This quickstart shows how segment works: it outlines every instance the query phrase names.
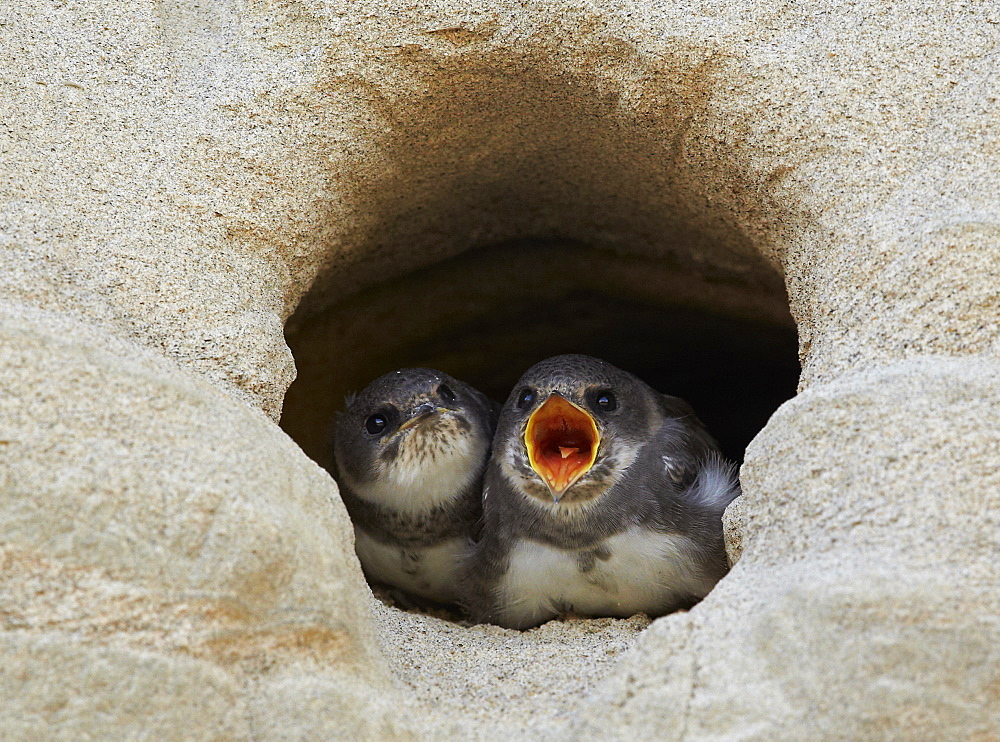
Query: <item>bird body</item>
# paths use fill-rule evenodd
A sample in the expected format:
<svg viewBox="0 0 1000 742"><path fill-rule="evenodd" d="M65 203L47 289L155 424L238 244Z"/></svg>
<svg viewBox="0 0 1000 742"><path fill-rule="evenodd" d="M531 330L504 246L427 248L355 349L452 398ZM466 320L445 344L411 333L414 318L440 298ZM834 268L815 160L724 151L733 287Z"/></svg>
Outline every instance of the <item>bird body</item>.
<svg viewBox="0 0 1000 742"><path fill-rule="evenodd" d="M481 481L488 458L495 421L495 406L477 390L439 371L428 369L403 369L378 378L350 401L335 423L333 447L334 468L343 499L354 524L356 553L368 578L398 588L413 596L444 603L457 601L460 561L471 545L481 514Z"/></svg>
<svg viewBox="0 0 1000 742"><path fill-rule="evenodd" d="M686 538L652 531L638 526L633 526L603 540L598 547L570 550L527 539L518 539L511 551L508 569L498 588L502 600L513 608L507 612L518 622L538 623L558 613L567 612L588 615L627 617L639 612L655 615L664 613L677 603L685 601L702 588L700 584L689 584L695 561L689 553L692 545Z"/></svg>
<svg viewBox="0 0 1000 742"><path fill-rule="evenodd" d="M464 570L467 607L476 619L514 628L527 628L564 613L594 616L627 616L640 612L658 615L692 604L705 595L728 569L722 539L721 513L739 491L732 468L722 458L713 439L684 400L658 394L634 376L600 360L582 356L560 356L537 364L526 372L503 407L485 480L482 536Z"/></svg>
<svg viewBox="0 0 1000 742"><path fill-rule="evenodd" d="M457 591L460 563L469 549L470 535L460 535L427 545L404 545L377 540L362 529L355 528L355 549L366 574L375 581L397 587L412 595L442 603L455 603L459 596Z"/></svg>

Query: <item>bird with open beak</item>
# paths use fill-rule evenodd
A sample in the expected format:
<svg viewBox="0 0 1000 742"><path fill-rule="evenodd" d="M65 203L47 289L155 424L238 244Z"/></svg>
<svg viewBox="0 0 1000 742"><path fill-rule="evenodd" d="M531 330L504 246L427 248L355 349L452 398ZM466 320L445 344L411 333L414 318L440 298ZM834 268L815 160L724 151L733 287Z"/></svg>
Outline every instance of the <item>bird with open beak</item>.
<svg viewBox="0 0 1000 742"><path fill-rule="evenodd" d="M481 513L481 485L496 421L496 405L476 389L444 373L432 369L410 368L384 374L351 399L334 424L333 446L334 474L355 529L355 549L367 578L400 589L409 595L445 604L457 601L460 564L475 537Z"/></svg>
<svg viewBox="0 0 1000 742"><path fill-rule="evenodd" d="M541 361L524 374L502 408L484 483L482 537L467 560L463 576L466 592L463 601L475 620L523 630L562 614L626 617L641 612L654 616L692 605L704 596L727 571L721 524L723 510L740 493L733 466L724 461L713 439L684 400L657 393L637 377L596 358L570 354Z"/></svg>

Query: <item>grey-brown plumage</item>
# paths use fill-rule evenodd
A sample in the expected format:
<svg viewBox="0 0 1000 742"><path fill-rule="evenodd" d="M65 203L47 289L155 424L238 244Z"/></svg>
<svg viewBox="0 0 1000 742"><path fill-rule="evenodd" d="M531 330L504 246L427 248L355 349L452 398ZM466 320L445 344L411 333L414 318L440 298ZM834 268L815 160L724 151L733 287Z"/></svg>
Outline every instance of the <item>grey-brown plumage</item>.
<svg viewBox="0 0 1000 742"><path fill-rule="evenodd" d="M684 400L659 394L633 375L587 355L551 357L526 371L502 408L484 486L484 514L481 540L473 550L464 570L465 605L476 620L513 628L528 628L564 613L594 616L628 616L641 611L654 616L693 604L707 593L727 570L721 523L722 511L740 493L732 466L723 460L713 439Z"/></svg>
<svg viewBox="0 0 1000 742"><path fill-rule="evenodd" d="M496 416L496 406L474 388L439 371L419 368L398 370L378 378L349 402L334 424L333 453L335 474L355 529L355 548L368 579L397 587L412 595L440 602L454 602L458 596L459 561L469 548L481 515L481 481L488 458Z"/></svg>

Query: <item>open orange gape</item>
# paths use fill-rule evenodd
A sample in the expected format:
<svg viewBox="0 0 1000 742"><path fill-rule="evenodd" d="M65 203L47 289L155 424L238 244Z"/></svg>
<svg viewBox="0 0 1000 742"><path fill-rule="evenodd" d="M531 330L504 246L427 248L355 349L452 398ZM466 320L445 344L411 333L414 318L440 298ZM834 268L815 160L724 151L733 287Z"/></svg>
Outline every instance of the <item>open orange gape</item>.
<svg viewBox="0 0 1000 742"><path fill-rule="evenodd" d="M531 466L547 485L555 502L559 500L568 488L590 469L596 458L600 437L594 420L590 414L557 393L553 393L530 416L525 432L525 442Z"/></svg>

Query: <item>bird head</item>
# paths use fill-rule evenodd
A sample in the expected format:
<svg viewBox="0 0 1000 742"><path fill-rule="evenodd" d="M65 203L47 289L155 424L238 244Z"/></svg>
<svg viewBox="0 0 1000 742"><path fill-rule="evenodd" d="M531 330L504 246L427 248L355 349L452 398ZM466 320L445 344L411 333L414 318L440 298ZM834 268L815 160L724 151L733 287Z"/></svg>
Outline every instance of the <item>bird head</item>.
<svg viewBox="0 0 1000 742"><path fill-rule="evenodd" d="M535 365L522 376L503 409L495 449L504 459L501 466L509 480L526 495L549 505L583 504L595 500L611 488L635 458L644 441L654 429L655 407L652 390L634 376L598 359L576 354L552 358Z"/></svg>
<svg viewBox="0 0 1000 742"><path fill-rule="evenodd" d="M333 451L338 479L359 496L399 510L417 510L438 504L427 499L450 494L457 495L470 480L481 475L487 459L492 431L492 415L488 400L473 388L439 371L416 368L395 371L378 378L352 399L335 422Z"/></svg>

